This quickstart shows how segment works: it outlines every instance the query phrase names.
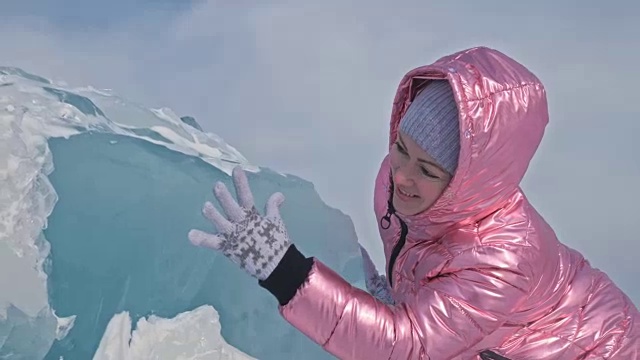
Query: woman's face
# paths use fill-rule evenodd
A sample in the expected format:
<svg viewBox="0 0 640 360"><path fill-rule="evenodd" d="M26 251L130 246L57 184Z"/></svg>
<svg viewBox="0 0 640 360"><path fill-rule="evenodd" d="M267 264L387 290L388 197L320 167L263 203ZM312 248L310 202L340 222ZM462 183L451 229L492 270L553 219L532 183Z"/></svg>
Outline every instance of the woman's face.
<svg viewBox="0 0 640 360"><path fill-rule="evenodd" d="M390 160L394 184L393 204L397 212L406 215L413 215L423 212L436 202L453 177L437 164L435 160L422 149L408 136L399 130L397 139L390 153Z"/></svg>

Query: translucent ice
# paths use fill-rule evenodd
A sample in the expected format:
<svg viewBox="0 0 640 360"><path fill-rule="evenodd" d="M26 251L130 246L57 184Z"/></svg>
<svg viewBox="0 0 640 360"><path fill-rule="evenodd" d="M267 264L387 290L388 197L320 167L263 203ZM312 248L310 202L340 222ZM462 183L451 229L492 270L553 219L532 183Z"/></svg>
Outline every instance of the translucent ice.
<svg viewBox="0 0 640 360"><path fill-rule="evenodd" d="M362 286L359 253L352 221L344 214L323 204L311 182L251 165L238 151L214 134L203 132L194 118L179 117L169 109L147 109L102 89L65 87L17 68L0 67L0 296L0 357L38 359L139 358L152 358L159 353L195 358L211 351L240 358L279 359L322 359L331 357L279 317L276 299L222 255L192 246L185 236L190 228L209 228L199 211L206 196L212 199L211 186L218 179L230 185L229 171L239 163L248 170L257 203L264 202L273 191L281 191L288 197L281 211L294 241L305 254L317 256L356 285Z"/></svg>

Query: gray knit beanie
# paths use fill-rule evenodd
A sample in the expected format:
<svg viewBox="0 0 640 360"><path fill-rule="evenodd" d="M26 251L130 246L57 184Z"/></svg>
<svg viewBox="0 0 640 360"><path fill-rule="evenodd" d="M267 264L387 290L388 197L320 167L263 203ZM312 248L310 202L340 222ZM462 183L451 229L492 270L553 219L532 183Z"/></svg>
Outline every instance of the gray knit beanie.
<svg viewBox="0 0 640 360"><path fill-rule="evenodd" d="M440 165L452 176L455 172L457 167L460 148L458 111L453 92L449 82L445 80L431 80L424 89L418 93L400 122L400 130L409 136Z"/></svg>

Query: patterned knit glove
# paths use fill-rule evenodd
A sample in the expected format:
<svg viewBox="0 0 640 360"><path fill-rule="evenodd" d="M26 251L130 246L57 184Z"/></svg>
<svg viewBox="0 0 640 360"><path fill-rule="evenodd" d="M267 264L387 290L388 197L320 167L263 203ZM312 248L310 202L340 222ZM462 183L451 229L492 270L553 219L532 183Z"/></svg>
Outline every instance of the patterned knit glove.
<svg viewBox="0 0 640 360"><path fill-rule="evenodd" d="M207 247L220 251L227 257L242 268L250 275L260 280L266 280L277 266L291 244L286 229L279 212L279 207L285 200L283 193L274 193L269 199L266 205L266 215L262 216L255 207L252 193L250 189L246 175L240 167L235 167L232 175L240 205L235 201L225 185L219 181L214 188L214 193L228 217L224 218L210 202L206 202L203 209L204 216L212 222L220 233L216 235L197 230L191 230L188 236L193 245Z"/></svg>
<svg viewBox="0 0 640 360"><path fill-rule="evenodd" d="M366 287L369 293L382 302L389 305L396 305L392 295L387 281L385 275L379 275L377 270L366 249L360 245L363 262L363 268L365 275Z"/></svg>

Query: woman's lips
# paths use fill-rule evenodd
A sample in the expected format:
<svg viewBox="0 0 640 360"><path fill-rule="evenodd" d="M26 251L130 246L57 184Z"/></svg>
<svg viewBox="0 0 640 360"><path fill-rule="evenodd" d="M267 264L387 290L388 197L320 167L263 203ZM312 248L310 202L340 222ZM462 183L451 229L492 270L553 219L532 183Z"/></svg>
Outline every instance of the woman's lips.
<svg viewBox="0 0 640 360"><path fill-rule="evenodd" d="M399 188L397 188L396 193L401 199L407 201L411 201L415 200L419 198L419 196L406 192Z"/></svg>

